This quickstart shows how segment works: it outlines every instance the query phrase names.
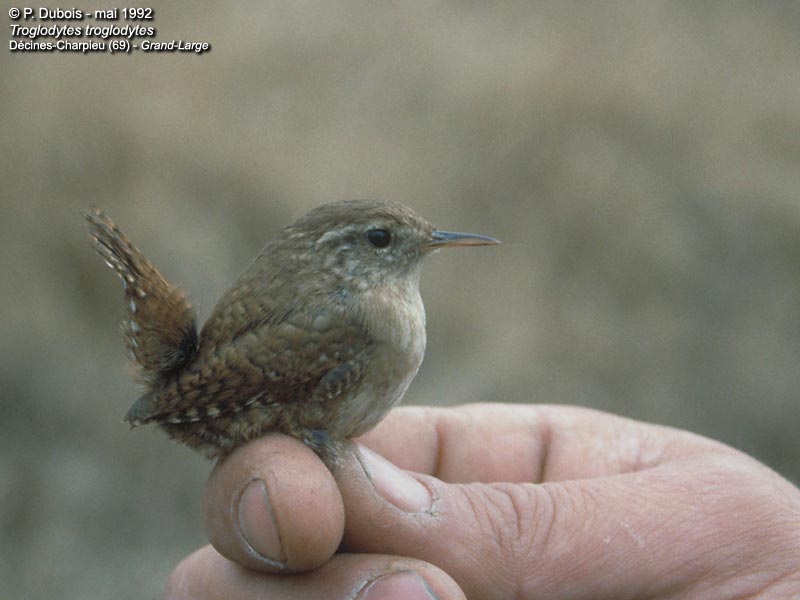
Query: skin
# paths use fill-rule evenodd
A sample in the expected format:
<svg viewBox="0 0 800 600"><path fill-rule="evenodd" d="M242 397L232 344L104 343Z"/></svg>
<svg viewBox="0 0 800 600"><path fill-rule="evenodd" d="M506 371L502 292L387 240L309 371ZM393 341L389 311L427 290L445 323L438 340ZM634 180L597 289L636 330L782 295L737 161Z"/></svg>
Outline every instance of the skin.
<svg viewBox="0 0 800 600"><path fill-rule="evenodd" d="M169 577L167 599L258 598L440 598L622 599L627 598L800 598L800 490L757 461L723 444L683 431L646 424L582 408L491 404L448 408L403 407L395 410L374 430L360 439L358 447L332 475L314 453L297 440L276 433L248 443L214 468L205 491L206 526L211 543L185 559Z"/></svg>

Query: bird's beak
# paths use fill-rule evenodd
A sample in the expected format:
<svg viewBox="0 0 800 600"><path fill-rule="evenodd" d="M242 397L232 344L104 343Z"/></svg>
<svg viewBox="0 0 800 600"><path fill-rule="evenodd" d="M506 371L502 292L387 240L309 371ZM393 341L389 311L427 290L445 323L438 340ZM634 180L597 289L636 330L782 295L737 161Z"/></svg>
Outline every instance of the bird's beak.
<svg viewBox="0 0 800 600"><path fill-rule="evenodd" d="M435 249L445 247L494 245L501 244L498 240L484 235L441 231L432 231L431 237L426 246L430 249Z"/></svg>

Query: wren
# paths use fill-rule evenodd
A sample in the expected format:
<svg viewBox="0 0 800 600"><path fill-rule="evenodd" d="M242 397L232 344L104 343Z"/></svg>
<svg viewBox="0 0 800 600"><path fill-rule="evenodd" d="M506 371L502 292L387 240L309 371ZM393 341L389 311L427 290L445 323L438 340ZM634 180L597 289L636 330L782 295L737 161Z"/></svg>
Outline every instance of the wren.
<svg viewBox="0 0 800 600"><path fill-rule="evenodd" d="M131 406L124 420L132 426L156 422L173 438L214 458L221 458L249 440L273 430L294 436L313 448L330 467L340 460L348 439L369 431L399 402L421 365L426 343L425 312L418 288L423 258L442 247L496 245L498 240L480 235L441 231L401 204L370 201L343 201L321 205L284 229L266 246L222 297L198 334L195 311L183 291L168 282L106 215L97 209L85 214L95 248L122 279L127 307L123 329L129 354L145 393Z"/></svg>

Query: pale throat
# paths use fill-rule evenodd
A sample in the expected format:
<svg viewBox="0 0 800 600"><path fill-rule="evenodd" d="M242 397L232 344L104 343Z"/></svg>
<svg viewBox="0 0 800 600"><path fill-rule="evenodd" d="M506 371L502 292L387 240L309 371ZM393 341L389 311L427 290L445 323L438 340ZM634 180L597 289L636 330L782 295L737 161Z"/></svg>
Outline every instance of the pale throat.
<svg viewBox="0 0 800 600"><path fill-rule="evenodd" d="M419 291L419 278L417 274L384 282L359 293L359 311L369 332L374 339L387 343L399 349L405 349L422 354L425 348L426 338L426 322L425 311Z"/></svg>

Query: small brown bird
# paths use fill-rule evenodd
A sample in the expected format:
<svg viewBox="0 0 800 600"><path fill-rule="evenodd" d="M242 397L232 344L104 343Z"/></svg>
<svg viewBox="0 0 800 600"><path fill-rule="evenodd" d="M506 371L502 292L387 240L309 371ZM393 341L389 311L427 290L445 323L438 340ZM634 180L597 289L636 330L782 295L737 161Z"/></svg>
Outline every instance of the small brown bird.
<svg viewBox="0 0 800 600"><path fill-rule="evenodd" d="M100 210L85 215L96 250L122 279L128 307L123 327L130 357L146 392L131 407L124 419L132 426L156 422L172 437L214 458L222 457L249 440L269 431L279 431L303 440L330 465L335 465L344 449L344 441L372 429L402 397L421 364L426 344L425 313L418 289L422 258L441 247L498 244L497 240L479 235L439 231L410 209L399 204L368 201L344 201L322 205L281 231L261 252L220 300L198 336L195 312L183 291L167 282L160 273Z"/></svg>

